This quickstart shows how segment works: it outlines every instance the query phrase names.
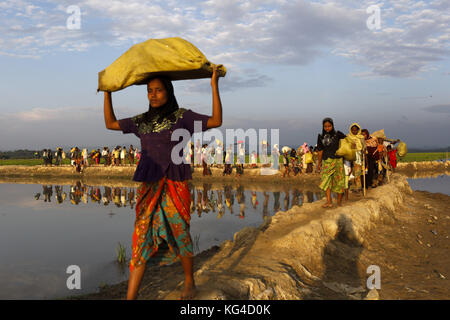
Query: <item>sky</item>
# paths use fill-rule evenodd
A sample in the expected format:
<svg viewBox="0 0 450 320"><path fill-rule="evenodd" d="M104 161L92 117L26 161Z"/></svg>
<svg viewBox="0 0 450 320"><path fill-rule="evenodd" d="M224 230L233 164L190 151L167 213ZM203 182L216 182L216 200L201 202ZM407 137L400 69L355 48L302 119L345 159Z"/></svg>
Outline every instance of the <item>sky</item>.
<svg viewBox="0 0 450 320"><path fill-rule="evenodd" d="M326 1L286 0L211 0L207 1L155 0L83 0L75 1L53 0L44 1L6 0L0 3L0 150L55 148L59 146L111 146L129 144L140 145L137 137L105 129L103 114L103 92L97 93L98 73L107 67L134 44L153 38L180 37L189 41L201 50L211 62L227 66L227 75L219 80L223 111L223 129L280 129L280 145L315 144L325 117L333 117L336 129L348 134L349 127L354 121L370 131L384 129L387 137L402 139L412 149L450 146L450 0L413 1L409 0L378 1L355 0ZM212 110L210 79L174 81L175 93L180 107L211 115ZM114 110L118 119L134 116L148 110L146 86L132 86L112 94ZM68 10L73 4L79 8L79 28L73 28L74 11Z"/></svg>

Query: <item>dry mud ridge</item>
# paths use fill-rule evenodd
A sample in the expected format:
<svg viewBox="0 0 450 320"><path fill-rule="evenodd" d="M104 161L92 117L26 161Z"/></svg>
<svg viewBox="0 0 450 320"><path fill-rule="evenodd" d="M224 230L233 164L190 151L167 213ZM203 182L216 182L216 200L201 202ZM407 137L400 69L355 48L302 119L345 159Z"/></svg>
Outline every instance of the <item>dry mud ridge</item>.
<svg viewBox="0 0 450 320"><path fill-rule="evenodd" d="M403 175L393 173L390 183L369 191L365 198L354 196L340 208L322 209L323 201L295 206L287 211L280 211L258 228L246 228L235 234L233 241L226 241L219 247L214 247L195 257L195 276L198 292L196 299L218 300L227 299L356 299L448 299L450 295L450 257L449 253L450 197L446 195L412 191ZM178 299L183 285L183 274L181 265L177 263L166 267L148 267L139 294L139 299ZM104 287L97 293L71 299L125 299L127 286L126 282ZM381 290L368 290L366 283L372 272L367 273L367 268L372 265L379 266Z"/></svg>

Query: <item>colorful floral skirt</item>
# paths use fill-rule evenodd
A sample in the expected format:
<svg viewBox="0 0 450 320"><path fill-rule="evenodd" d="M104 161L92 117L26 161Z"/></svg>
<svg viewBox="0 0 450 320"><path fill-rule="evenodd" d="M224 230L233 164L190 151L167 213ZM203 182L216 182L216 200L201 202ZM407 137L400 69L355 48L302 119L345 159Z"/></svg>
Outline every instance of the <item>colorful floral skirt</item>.
<svg viewBox="0 0 450 320"><path fill-rule="evenodd" d="M137 191L136 219L132 242L132 257L130 263L130 272L134 270L134 267L139 266L149 260L152 265L163 265L175 262L180 256L185 257L193 257L193 248L190 233L190 214L191 194L190 194L187 181L172 181L165 177L156 182L143 182Z"/></svg>
<svg viewBox="0 0 450 320"><path fill-rule="evenodd" d="M321 182L319 186L322 190L326 191L327 189L331 189L332 192L339 193L343 193L345 186L345 173L342 158L334 159L328 158L322 162L321 178Z"/></svg>

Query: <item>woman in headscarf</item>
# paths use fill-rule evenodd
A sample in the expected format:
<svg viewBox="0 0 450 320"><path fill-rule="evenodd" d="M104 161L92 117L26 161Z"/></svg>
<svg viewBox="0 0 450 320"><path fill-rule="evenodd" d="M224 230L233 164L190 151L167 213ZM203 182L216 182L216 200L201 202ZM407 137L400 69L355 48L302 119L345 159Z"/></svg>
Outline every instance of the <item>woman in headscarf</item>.
<svg viewBox="0 0 450 320"><path fill-rule="evenodd" d="M358 192L362 190L362 182L361 178L363 173L362 171L363 159L363 155L362 153L365 149L365 142L364 137L361 132L361 128L358 123L353 123L349 129L349 133L346 137L352 142L352 149L355 149L357 151L355 152L356 158L353 162L353 168L352 173L354 176L354 190Z"/></svg>
<svg viewBox="0 0 450 320"><path fill-rule="evenodd" d="M377 151L378 143L377 138L370 136L368 129L362 129L361 132L365 139L366 149L366 154L367 154L366 158L368 171L366 177L366 188L370 187L376 187L375 180L377 178L376 163L379 158L379 155Z"/></svg>
<svg viewBox="0 0 450 320"><path fill-rule="evenodd" d="M192 177L189 164L181 162L183 156L181 147L178 157L172 155L172 148L179 144L185 146L188 141L182 137L179 141L171 141L173 130L182 129L188 130L191 136L194 132L194 121L200 122L202 131L221 126L222 122L222 107L219 94L218 83L218 73L215 67L211 79L213 102L212 117L178 107L171 81L163 76L149 79L147 86L149 105L149 111L133 117L120 120L116 120L112 105L111 92L105 92L104 107L104 113L106 128L113 130L120 130L124 133L133 133L140 138L142 155L132 180L142 182L137 191L136 218L132 242L132 255L130 263L130 275L128 285L127 299L135 299L142 279L147 261L153 264L162 265L172 263L180 258L185 276L185 283L181 298L190 300L195 294L195 283L193 277L193 249L192 240L189 232L190 226L190 208L191 196L188 186L188 180Z"/></svg>
<svg viewBox="0 0 450 320"><path fill-rule="evenodd" d="M321 177L321 182L319 187L326 192L327 202L321 207L328 208L332 207L331 191L338 194L337 203L339 207L341 205L345 184L345 175L342 157L335 155L339 147L339 140L347 137L341 132L335 130L333 120L330 118L325 118L322 122L323 126L322 129L322 133L318 135L317 145L319 153L318 166L317 171L319 172L322 168Z"/></svg>
<svg viewBox="0 0 450 320"><path fill-rule="evenodd" d="M272 159L272 169L276 169L277 170L279 169L278 164L279 166L279 158L280 154L278 144L274 144L271 155Z"/></svg>

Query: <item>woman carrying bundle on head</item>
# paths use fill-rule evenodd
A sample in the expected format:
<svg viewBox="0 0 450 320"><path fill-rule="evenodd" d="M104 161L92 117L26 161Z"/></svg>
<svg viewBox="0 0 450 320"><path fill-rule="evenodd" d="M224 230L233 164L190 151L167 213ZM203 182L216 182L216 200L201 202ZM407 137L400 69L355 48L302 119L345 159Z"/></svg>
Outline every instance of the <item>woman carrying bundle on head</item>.
<svg viewBox="0 0 450 320"><path fill-rule="evenodd" d="M191 194L188 187L188 180L192 178L190 165L179 161L183 156L183 149L178 153L179 158L173 159L172 148L181 143L187 144L189 139L171 140L173 130L181 129L187 130L191 136L194 132L194 122L200 121L202 131L221 126L222 122L222 107L219 94L217 69L214 67L211 79L213 102L212 117L178 107L171 81L167 78L160 76L148 80L147 87L149 106L149 110L137 116L116 121L112 105L110 92L105 92L104 107L104 113L106 128L113 130L120 130L124 133L133 133L141 139L141 157L132 180L142 182L137 191L136 216L135 227L132 240L132 255L130 263L130 275L128 285L127 299L135 299L142 279L147 261L153 264L162 265L172 263L180 258L185 277L184 289L180 298L191 299L195 294L195 284L193 276L193 247L190 232L190 216Z"/></svg>
<svg viewBox="0 0 450 320"><path fill-rule="evenodd" d="M363 172L363 153L366 147L364 137L361 132L361 128L358 123L353 123L349 129L349 133L347 137L352 144L352 149L355 149L355 159L353 162L353 166L352 173L354 177L354 183L352 190L358 193L363 190L362 188L363 182L362 178Z"/></svg>
<svg viewBox="0 0 450 320"><path fill-rule="evenodd" d="M338 194L337 201L337 205L341 207L343 193L345 186L345 175L342 157L335 155L339 147L339 140L347 137L341 132L335 130L333 120L330 118L325 118L322 122L322 133L318 135L317 145L319 153L317 172L321 172L321 182L319 187L326 192L327 203L326 203L321 207L328 208L332 207L331 191Z"/></svg>
<svg viewBox="0 0 450 320"><path fill-rule="evenodd" d="M362 129L361 132L365 140L366 148L367 174L365 178L366 188L367 189L370 187L375 188L376 186L375 179L377 179L376 163L379 159L379 155L377 151L378 143L377 138L370 136L368 129Z"/></svg>

